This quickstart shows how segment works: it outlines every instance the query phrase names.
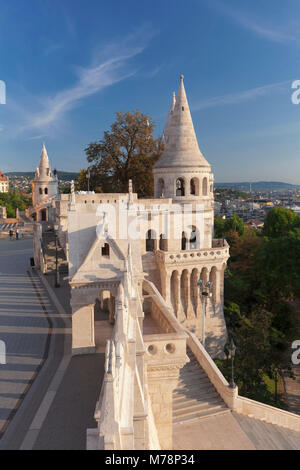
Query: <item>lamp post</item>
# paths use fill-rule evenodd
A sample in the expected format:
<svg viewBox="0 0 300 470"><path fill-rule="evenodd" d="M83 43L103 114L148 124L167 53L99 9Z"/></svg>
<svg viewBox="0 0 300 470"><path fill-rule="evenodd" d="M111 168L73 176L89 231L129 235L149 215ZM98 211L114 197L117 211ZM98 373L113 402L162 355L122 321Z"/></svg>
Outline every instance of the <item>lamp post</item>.
<svg viewBox="0 0 300 470"><path fill-rule="evenodd" d="M60 287L59 268L58 265L58 234L57 234L59 226L57 224L54 225L55 237L55 242L56 254L56 258L55 281L55 287L58 288Z"/></svg>
<svg viewBox="0 0 300 470"><path fill-rule="evenodd" d="M234 381L234 360L236 349L236 347L233 341L233 338L231 338L231 340L228 350L230 354L231 360L231 377L230 388L235 388L236 386L235 382Z"/></svg>
<svg viewBox="0 0 300 470"><path fill-rule="evenodd" d="M207 300L212 297L212 293L211 291L212 287L212 283L208 282L204 285L203 279L199 279L198 283L197 284L199 288L199 293L202 305L203 316L202 321L202 344L205 349L205 344L206 338L205 334L206 326L206 314Z"/></svg>

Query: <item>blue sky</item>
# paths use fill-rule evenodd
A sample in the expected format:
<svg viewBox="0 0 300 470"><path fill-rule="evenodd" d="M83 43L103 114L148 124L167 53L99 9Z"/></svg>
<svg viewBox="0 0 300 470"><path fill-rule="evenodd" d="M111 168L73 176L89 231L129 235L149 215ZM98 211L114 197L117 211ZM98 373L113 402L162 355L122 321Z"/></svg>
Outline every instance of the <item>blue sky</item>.
<svg viewBox="0 0 300 470"><path fill-rule="evenodd" d="M200 148L213 167L216 181L277 180L300 184L300 105L291 104L292 82L300 78L300 2L296 0L185 0L109 0L0 0L0 80L5 81L7 89L7 105L0 104L0 171L32 171L37 165L44 140L53 166L63 170L76 171L86 166L84 149L90 142L101 138L114 120L115 112L139 110L152 116L156 124L156 135L162 132L173 91L177 91L180 74L184 74L187 93Z"/></svg>

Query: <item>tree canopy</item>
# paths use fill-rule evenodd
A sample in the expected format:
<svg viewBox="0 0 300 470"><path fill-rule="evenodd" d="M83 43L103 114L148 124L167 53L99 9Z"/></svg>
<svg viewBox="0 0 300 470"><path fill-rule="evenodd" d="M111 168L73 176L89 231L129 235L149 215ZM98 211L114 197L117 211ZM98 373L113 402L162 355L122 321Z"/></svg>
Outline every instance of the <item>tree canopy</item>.
<svg viewBox="0 0 300 470"><path fill-rule="evenodd" d="M6 207L7 213L7 218L14 218L16 215L16 211L17 207L20 211L24 211L27 208L31 206L32 202L31 197L26 194L22 193L17 190L14 190L7 193L0 193L0 206Z"/></svg>
<svg viewBox="0 0 300 470"><path fill-rule="evenodd" d="M234 213L233 216L227 219L223 219L222 217L218 216L215 218L214 225L215 237L217 238L221 238L226 237L227 239L228 234L232 232L237 232L238 235L241 236L245 233L245 226L244 221L240 218L238 217L236 213Z"/></svg>
<svg viewBox="0 0 300 470"><path fill-rule="evenodd" d="M277 383L279 374L286 371L291 375L290 355L285 353L297 334L296 319L291 300L300 296L300 240L299 217L291 211L279 207L269 212L266 218L266 229L258 234L255 230L247 229L242 234L232 228L238 228L234 221L230 222L231 230L226 233L225 220L216 222L217 230L231 242L229 266L225 280L225 300L224 311L229 334L233 337L237 347L236 360L236 380L242 395L274 405L284 406L284 403L270 392L270 383ZM226 361L219 361L219 365L225 375L230 379L230 362Z"/></svg>
<svg viewBox="0 0 300 470"><path fill-rule="evenodd" d="M300 218L294 211L281 207L277 207L269 211L265 220L263 232L264 235L272 238L279 237L285 235L290 231L297 227L300 227Z"/></svg>
<svg viewBox="0 0 300 470"><path fill-rule="evenodd" d="M138 193L139 197L149 197L153 196L154 185L152 171L153 166L160 156L163 148L160 139L153 138L154 124L150 116L144 114L139 111L132 113L116 112L116 120L111 126L110 131L105 131L103 139L92 143L85 149L88 162L91 164L90 169L91 175L90 188L98 192L128 192L128 181L132 178L134 191ZM79 176L78 183L79 189L87 190L87 184L84 171L82 170Z"/></svg>

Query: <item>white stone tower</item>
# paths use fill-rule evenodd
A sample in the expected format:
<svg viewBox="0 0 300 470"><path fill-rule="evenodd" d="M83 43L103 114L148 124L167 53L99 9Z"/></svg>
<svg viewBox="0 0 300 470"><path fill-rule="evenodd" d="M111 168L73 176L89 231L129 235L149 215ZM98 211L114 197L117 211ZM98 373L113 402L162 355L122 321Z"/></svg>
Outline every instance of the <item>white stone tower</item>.
<svg viewBox="0 0 300 470"><path fill-rule="evenodd" d="M45 144L43 146L39 164L36 170L34 178L32 182L33 206L36 206L42 203L44 203L52 197L58 194L58 180L57 175L52 174L51 168Z"/></svg>
<svg viewBox="0 0 300 470"><path fill-rule="evenodd" d="M227 335L223 312L223 288L224 272L229 254L229 248L225 240L213 240L214 212L214 199L213 188L214 178L210 165L204 157L199 148L184 87L182 75L179 88L175 103L174 98L170 108L163 136L163 140L165 147L162 155L154 167L155 198L172 199L172 203L183 210L188 210L188 217L191 222L183 227L181 241L171 236L165 243L161 245L156 257L159 266L162 294L173 310L178 319L188 328L195 332L200 339L205 336L206 344L210 353L214 356L222 354L223 348ZM205 306L197 285L200 278L203 282L204 287L209 281L211 284L211 298L207 299ZM178 225L178 215L175 210L171 226Z"/></svg>

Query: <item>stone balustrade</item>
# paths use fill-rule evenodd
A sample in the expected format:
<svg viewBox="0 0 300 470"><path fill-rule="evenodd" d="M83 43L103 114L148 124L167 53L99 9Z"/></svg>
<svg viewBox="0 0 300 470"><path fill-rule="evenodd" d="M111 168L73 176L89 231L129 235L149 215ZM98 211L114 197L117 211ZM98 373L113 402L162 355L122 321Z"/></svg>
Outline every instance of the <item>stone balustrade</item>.
<svg viewBox="0 0 300 470"><path fill-rule="evenodd" d="M198 261L203 260L204 262L207 260L211 261L214 260L220 260L220 263L224 258L229 257L229 246L226 241L220 240L213 240L213 247L208 249L201 249L187 250L179 252L173 252L157 250L156 257L157 261L167 265L171 265L184 262L187 263L195 263L196 259Z"/></svg>
<svg viewBox="0 0 300 470"><path fill-rule="evenodd" d="M172 329L178 333L174 337L171 333L163 335L153 337L149 335L143 337L147 348L147 360L150 364L156 356L167 362L171 356L169 351L174 350L172 344L176 347L175 338L185 334L187 338L187 344L191 350L212 384L227 405L231 410L268 423L288 428L296 431L300 431L300 416L278 408L243 397L238 394L238 387L231 388L225 378L199 340L196 336L181 325L155 287L152 283L144 280L146 289L154 295L153 299L156 306L153 311L156 319L162 327L167 326L169 332Z"/></svg>

